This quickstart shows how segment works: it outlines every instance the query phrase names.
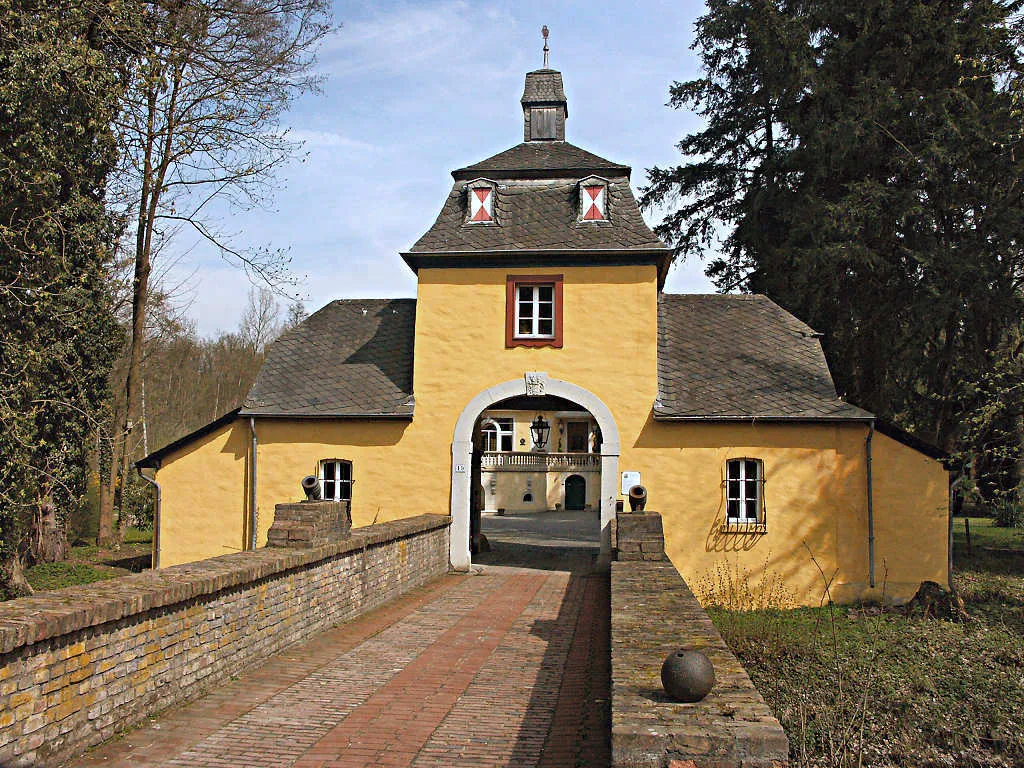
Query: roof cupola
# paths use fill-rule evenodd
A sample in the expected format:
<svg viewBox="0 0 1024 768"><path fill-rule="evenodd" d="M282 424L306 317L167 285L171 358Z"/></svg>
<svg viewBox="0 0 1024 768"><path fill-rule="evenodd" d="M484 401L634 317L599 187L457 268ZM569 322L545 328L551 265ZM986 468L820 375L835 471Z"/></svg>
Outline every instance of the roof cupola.
<svg viewBox="0 0 1024 768"><path fill-rule="evenodd" d="M542 30L544 41L544 68L527 73L523 95L521 101L524 117L524 141L538 141L565 141L565 121L568 115L567 103L563 88L561 73L548 67L548 29L545 25Z"/></svg>

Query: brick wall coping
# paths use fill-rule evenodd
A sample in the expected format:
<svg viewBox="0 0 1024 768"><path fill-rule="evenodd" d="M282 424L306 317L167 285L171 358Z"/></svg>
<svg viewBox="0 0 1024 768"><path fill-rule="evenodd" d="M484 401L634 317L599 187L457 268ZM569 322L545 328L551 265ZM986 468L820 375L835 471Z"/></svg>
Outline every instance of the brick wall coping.
<svg viewBox="0 0 1024 768"><path fill-rule="evenodd" d="M665 765L683 765L695 768L762 768L787 765L788 738L754 685L672 563L631 561L611 563L612 744L614 768L661 768ZM693 704L674 703L666 699L660 680L660 668L668 654L683 646L704 652L715 665L716 686L703 701Z"/></svg>
<svg viewBox="0 0 1024 768"><path fill-rule="evenodd" d="M424 514L352 530L351 538L323 546L304 549L267 548L228 554L204 560L33 595L0 603L0 654L53 637L220 591L370 547L451 525L449 516Z"/></svg>

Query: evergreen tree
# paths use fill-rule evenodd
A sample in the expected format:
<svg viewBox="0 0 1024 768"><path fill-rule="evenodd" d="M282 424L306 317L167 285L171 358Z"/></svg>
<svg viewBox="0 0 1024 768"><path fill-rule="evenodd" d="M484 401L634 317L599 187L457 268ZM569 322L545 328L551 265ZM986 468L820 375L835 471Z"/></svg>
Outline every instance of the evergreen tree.
<svg viewBox="0 0 1024 768"><path fill-rule="evenodd" d="M114 51L107 43L108 22L121 10L116 3L94 5L83 0L56 4L41 0L0 0L0 383L0 593L21 594L29 589L21 573L26 560L50 560L62 557L67 545L62 523L65 515L83 496L86 478L86 455L106 401L108 370L119 343L107 289L105 265L115 233L104 206L105 181L116 157L110 129L118 104L119 80Z"/></svg>
<svg viewBox="0 0 1024 768"><path fill-rule="evenodd" d="M694 106L709 119L706 131L685 138L679 148L695 157L679 168L650 170L645 204L668 204L676 195L686 202L658 231L685 255L705 255L712 247L715 226L727 228L722 251L707 269L720 288L763 292L825 334L822 342L841 393L882 417L890 418L950 451L962 446L964 416L985 406L983 381L1021 325L1023 264L1020 246L1023 233L1021 123L1009 88L1023 72L1012 31L1017 3L988 0L960 3L895 0L717 0L698 24L697 48L705 70L703 79L673 86L673 104Z"/></svg>

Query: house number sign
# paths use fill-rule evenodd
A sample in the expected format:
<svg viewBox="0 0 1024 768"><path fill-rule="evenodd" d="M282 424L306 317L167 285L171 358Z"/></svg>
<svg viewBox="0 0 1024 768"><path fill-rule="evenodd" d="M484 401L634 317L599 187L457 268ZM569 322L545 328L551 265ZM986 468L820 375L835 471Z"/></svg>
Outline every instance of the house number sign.
<svg viewBox="0 0 1024 768"><path fill-rule="evenodd" d="M466 473L466 466L463 464L456 464L455 467L455 472L458 473Z"/></svg>

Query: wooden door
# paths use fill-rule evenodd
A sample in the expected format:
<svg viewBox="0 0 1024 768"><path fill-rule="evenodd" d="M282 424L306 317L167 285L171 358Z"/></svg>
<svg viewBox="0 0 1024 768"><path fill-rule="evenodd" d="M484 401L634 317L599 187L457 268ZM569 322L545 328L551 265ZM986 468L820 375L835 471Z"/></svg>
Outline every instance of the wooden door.
<svg viewBox="0 0 1024 768"><path fill-rule="evenodd" d="M565 482L565 508L568 510L584 510L586 502L586 481L581 475L570 475Z"/></svg>

